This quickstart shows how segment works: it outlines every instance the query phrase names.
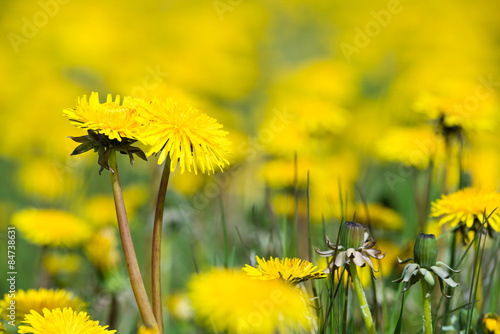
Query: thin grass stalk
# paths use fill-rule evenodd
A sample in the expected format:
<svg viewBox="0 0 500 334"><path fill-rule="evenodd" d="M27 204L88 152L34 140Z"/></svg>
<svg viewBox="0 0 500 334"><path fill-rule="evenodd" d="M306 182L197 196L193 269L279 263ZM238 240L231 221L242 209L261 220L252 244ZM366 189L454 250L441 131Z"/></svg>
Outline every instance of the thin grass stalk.
<svg viewBox="0 0 500 334"><path fill-rule="evenodd" d="M227 268L229 267L229 248L227 230L224 207L222 197L220 199L220 203L221 219L223 232L224 248L224 267Z"/></svg>
<svg viewBox="0 0 500 334"><path fill-rule="evenodd" d="M145 326L153 328L157 327L156 320L147 295L140 271L131 235L120 183L116 159L116 153L114 149L109 158L109 164L111 171L111 180L119 230L126 265L132 288L142 320Z"/></svg>

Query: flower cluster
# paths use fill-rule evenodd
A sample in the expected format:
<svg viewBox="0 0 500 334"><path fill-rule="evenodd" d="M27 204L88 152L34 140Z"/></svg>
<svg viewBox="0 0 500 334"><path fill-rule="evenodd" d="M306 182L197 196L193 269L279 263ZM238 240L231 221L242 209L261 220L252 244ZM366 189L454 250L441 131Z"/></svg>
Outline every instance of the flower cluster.
<svg viewBox="0 0 500 334"><path fill-rule="evenodd" d="M102 169L110 169L108 162L112 149L129 156L132 165L135 155L146 161L146 154L139 148L131 145L138 141L148 146L147 155L159 154L158 164L162 164L168 156L170 160L170 170L174 171L179 162L181 173L187 170L196 174L200 168L202 173L215 173L215 165L221 170L230 163L226 158L229 144L227 133L217 121L192 106L181 104L170 98L165 100L155 98L151 102L135 98L125 97L122 102L118 95L114 101L109 94L105 103L100 103L98 93L93 92L89 97L78 98L77 107L63 110L64 115L76 126L88 130L88 136L70 137L75 141L81 144L73 151L74 155L83 153L92 149L100 154L98 162Z"/></svg>

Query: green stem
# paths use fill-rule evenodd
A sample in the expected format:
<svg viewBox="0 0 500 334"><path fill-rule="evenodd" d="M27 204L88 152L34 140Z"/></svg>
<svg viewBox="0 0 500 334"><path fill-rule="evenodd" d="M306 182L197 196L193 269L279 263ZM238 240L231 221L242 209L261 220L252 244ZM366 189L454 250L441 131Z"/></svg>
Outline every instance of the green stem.
<svg viewBox="0 0 500 334"><path fill-rule="evenodd" d="M147 327L157 327L153 312L151 308L141 275L139 265L137 260L131 235L120 183L116 159L116 153L114 150L109 157L109 164L111 171L111 180L115 205L121 241L130 281L142 320Z"/></svg>
<svg viewBox="0 0 500 334"><path fill-rule="evenodd" d="M421 280L422 289L423 305L423 330L424 334L433 334L432 325L431 305L431 301L430 294L428 292L427 283L423 280Z"/></svg>
<svg viewBox="0 0 500 334"><path fill-rule="evenodd" d="M352 281L353 281L355 292L357 296L359 303L363 319L366 327L369 334L374 334L376 333L372 317L367 301L364 291L357 272L357 268L355 264L351 262L350 267L350 272Z"/></svg>
<svg viewBox="0 0 500 334"><path fill-rule="evenodd" d="M163 317L161 291L161 247L162 227L166 193L170 175L170 156L167 155L161 178L158 194L154 220L154 225L152 243L152 294L153 310L158 326L159 333L163 333Z"/></svg>

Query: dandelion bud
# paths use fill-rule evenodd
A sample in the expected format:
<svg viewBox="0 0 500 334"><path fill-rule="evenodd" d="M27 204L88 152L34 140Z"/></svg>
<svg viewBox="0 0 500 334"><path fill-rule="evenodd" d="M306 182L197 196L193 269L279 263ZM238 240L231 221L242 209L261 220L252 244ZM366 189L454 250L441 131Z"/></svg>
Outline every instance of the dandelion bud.
<svg viewBox="0 0 500 334"><path fill-rule="evenodd" d="M437 242L434 234L427 234L421 233L417 238L414 247L414 261L419 264L422 268L426 268L428 269L436 264L438 249Z"/></svg>
<svg viewBox="0 0 500 334"><path fill-rule="evenodd" d="M344 225L341 232L341 238L340 236L341 245L347 249L351 248L358 249L362 246L365 239L366 228L362 225L351 221L347 221Z"/></svg>

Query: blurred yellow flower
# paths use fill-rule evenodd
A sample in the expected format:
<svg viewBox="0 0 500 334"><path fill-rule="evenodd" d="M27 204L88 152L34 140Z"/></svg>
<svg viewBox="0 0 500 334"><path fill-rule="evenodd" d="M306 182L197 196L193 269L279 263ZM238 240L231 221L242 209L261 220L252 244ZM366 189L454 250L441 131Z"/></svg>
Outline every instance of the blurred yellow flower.
<svg viewBox="0 0 500 334"><path fill-rule="evenodd" d="M384 160L402 163L420 169L426 169L431 161L442 159L445 151L444 141L441 137L437 135L431 127L427 126L419 127L395 127L388 130L385 136L381 138L377 144L376 152L379 157Z"/></svg>
<svg viewBox="0 0 500 334"><path fill-rule="evenodd" d="M483 213L487 217L492 213L494 209L497 209L490 217L487 224L496 231L500 232L500 201L500 192L482 190L475 188L466 188L442 197L431 204L431 217L437 218L437 222L440 226L449 223L452 228L460 224L465 224L468 228L472 228L475 222L483 223Z"/></svg>
<svg viewBox="0 0 500 334"><path fill-rule="evenodd" d="M224 166L230 164L226 158L230 144L227 139L227 132L222 130L222 125L204 113L191 106L179 103L170 98L165 100L154 99L147 109L147 117L150 121L145 135L147 143L151 145L147 155L160 153L158 163L162 165L168 154L171 159L170 171L174 171L178 162L182 173L187 169L197 174L199 167L202 173L214 173L214 164L222 170Z"/></svg>
<svg viewBox="0 0 500 334"><path fill-rule="evenodd" d="M171 315L175 318L185 320L191 319L193 315L193 310L188 296L184 293L174 293L168 297L166 301L166 305Z"/></svg>
<svg viewBox="0 0 500 334"><path fill-rule="evenodd" d="M295 174L297 168L297 183L300 188L305 188L307 184L307 171L313 170L316 166L312 162L302 158L297 158L297 165L293 159L288 160L284 159L274 159L266 162L261 171L262 176L268 185L275 188L292 188L294 185Z"/></svg>
<svg viewBox="0 0 500 334"><path fill-rule="evenodd" d="M53 209L27 209L15 213L12 218L12 225L18 228L26 239L35 244L46 246L59 247L74 247L79 245L88 239L91 235L91 228L82 221L70 213Z"/></svg>
<svg viewBox="0 0 500 334"><path fill-rule="evenodd" d="M88 100L86 95L78 99L76 108L63 109L63 113L70 121L74 125L80 128L92 130L105 135L110 139L115 139L119 141L123 138L136 139L142 141L141 132L144 119L140 117L140 106L144 101L126 96L121 104L120 96L117 95L114 102L110 93L108 95L105 103L100 103L98 93L92 92Z"/></svg>
<svg viewBox="0 0 500 334"><path fill-rule="evenodd" d="M483 321L485 328L488 332L486 333L499 334L500 334L500 317L496 315L489 313L488 313L484 315Z"/></svg>
<svg viewBox="0 0 500 334"><path fill-rule="evenodd" d="M326 278L327 274L308 261L296 258L291 259L287 258L283 259L273 258L272 257L267 261L256 256L257 263L257 267L253 267L247 264L243 269L252 279L269 280L280 279L290 283L295 284L312 279L317 279Z"/></svg>
<svg viewBox="0 0 500 334"><path fill-rule="evenodd" d="M300 328L309 328L308 317L310 311L306 301L302 298L300 290L280 280L263 281L250 279L244 272L233 272L226 270L214 270L205 274L193 276L188 285L190 298L196 315L205 325L218 331L228 331L228 333L272 333Z"/></svg>
<svg viewBox="0 0 500 334"><path fill-rule="evenodd" d="M424 93L415 104L415 110L424 114L431 119L438 120L443 128L454 129L452 128L477 131L490 131L495 129L498 122L497 105L492 105L495 99L489 98L478 98L477 94L481 91L479 83L475 86L464 82L463 86L453 87L445 87L449 92L437 94ZM482 87L483 93L490 95L486 87ZM455 86L457 84L453 83L451 85Z"/></svg>
<svg viewBox="0 0 500 334"><path fill-rule="evenodd" d="M81 266L82 260L81 256L77 254L68 254L52 253L48 253L43 256L42 260L42 264L49 274L53 276L59 274L69 274L77 272Z"/></svg>
<svg viewBox="0 0 500 334"><path fill-rule="evenodd" d="M19 333L48 334L94 334L115 333L115 330L107 330L107 326L99 326L99 322L90 320L90 316L85 312L80 312L78 313L71 308L65 308L62 310L58 308L51 310L45 308L43 311L43 316L35 310L31 310L30 314L26 314L26 320L22 321L28 325L19 326Z"/></svg>
<svg viewBox="0 0 500 334"><path fill-rule="evenodd" d="M67 172L62 172L59 163L45 159L31 159L28 161L23 163L19 171L19 178L20 184L25 192L32 196L36 196L42 199L54 200L73 190L76 182L72 174Z"/></svg>
<svg viewBox="0 0 500 334"><path fill-rule="evenodd" d="M91 224L97 227L102 227L110 225L117 225L114 201L112 196L102 195L97 195L92 197L85 203L84 208L84 212L86 220ZM127 212L130 211L127 205Z"/></svg>
<svg viewBox="0 0 500 334"><path fill-rule="evenodd" d="M402 228L403 222L401 215L393 209L389 208L377 203L367 203L368 215L366 209L363 203L357 203L354 208L353 212L347 214L347 217L352 217L355 211L356 216L355 217L356 222L367 226L369 220L373 227L377 228L386 229L398 230Z"/></svg>
<svg viewBox="0 0 500 334"><path fill-rule="evenodd" d="M115 231L112 227L107 227L94 234L86 244L85 247L85 253L94 266L102 272L106 272L116 267L120 261L120 257L118 249L118 243Z"/></svg>
<svg viewBox="0 0 500 334"><path fill-rule="evenodd" d="M62 289L54 290L44 289L42 288L37 290L33 289L30 289L26 291L21 289L17 291L15 297L16 306L15 315L17 324L31 311L41 312L45 308L49 310L59 308L70 307L78 311L86 309L87 304L77 297L75 297L73 293ZM6 293L4 299L0 301L0 307L4 309L2 316L5 320L7 315L6 311L11 299Z"/></svg>

